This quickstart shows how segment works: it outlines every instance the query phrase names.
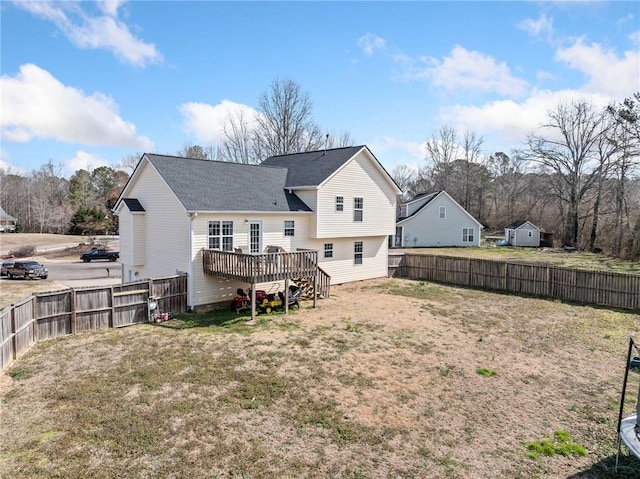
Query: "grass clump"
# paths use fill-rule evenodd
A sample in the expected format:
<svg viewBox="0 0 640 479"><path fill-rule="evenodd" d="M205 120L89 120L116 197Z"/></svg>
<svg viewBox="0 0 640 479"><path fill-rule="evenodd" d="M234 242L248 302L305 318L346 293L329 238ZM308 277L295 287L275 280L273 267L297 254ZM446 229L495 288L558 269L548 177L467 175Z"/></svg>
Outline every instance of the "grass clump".
<svg viewBox="0 0 640 479"><path fill-rule="evenodd" d="M13 379L19 381L17 380L22 380L30 378L34 375L33 371L27 368L21 367L17 367L8 371L8 375Z"/></svg>
<svg viewBox="0 0 640 479"><path fill-rule="evenodd" d="M479 367L476 369L476 373L484 377L493 377L498 375L499 374L495 371L491 369L483 367Z"/></svg>
<svg viewBox="0 0 640 479"><path fill-rule="evenodd" d="M585 448L574 442L569 432L562 430L558 430L554 432L554 439L543 439L539 441L525 442L526 452L527 457L536 460L542 455L549 456L561 455L566 457L573 456L586 456L587 452Z"/></svg>

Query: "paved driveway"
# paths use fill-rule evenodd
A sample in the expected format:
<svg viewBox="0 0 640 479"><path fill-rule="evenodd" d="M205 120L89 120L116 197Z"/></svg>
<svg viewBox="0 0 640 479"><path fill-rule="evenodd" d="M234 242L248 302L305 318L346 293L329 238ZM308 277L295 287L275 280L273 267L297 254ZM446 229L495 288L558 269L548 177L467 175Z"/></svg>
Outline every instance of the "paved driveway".
<svg viewBox="0 0 640 479"><path fill-rule="evenodd" d="M86 263L79 261L68 261L42 262L49 271L49 279L53 281L58 281L70 287L76 287L115 284L121 283L121 264L118 262L96 262Z"/></svg>

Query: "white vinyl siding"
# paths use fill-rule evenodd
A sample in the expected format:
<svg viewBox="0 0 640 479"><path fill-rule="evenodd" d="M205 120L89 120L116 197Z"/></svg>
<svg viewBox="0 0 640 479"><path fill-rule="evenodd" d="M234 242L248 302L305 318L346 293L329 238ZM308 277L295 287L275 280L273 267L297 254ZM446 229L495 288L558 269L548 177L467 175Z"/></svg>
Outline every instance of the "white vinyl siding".
<svg viewBox="0 0 640 479"><path fill-rule="evenodd" d="M402 227L402 243L404 247L437 247L460 246L480 246L480 231L481 225L450 197L444 191L426 204L422 203L424 207L411 216L398 222L398 227ZM462 233L466 229L467 241ZM443 210L446 218L440 218ZM469 237L473 238L472 242Z"/></svg>
<svg viewBox="0 0 640 479"><path fill-rule="evenodd" d="M132 214L131 233L133 237L130 248L131 256L120 259L123 266L123 281L128 280L130 271L139 273L134 277L139 279L153 277L158 277L176 274L177 270L186 271L189 255L189 220L184 208L154 168L148 162L143 162L134 182L129 186L128 197L138 199L145 209L145 214ZM122 205L121 210L127 209L126 205Z"/></svg>
<svg viewBox="0 0 640 479"><path fill-rule="evenodd" d="M365 152L361 151L340 170L320 187L317 194L316 238L355 237L364 237L394 234L396 214L396 189L375 165L374 160L370 159ZM354 198L362 198L366 210L361 221L354 221ZM344 214L335 211L336 196L344 196ZM367 212L376 212L368 215Z"/></svg>

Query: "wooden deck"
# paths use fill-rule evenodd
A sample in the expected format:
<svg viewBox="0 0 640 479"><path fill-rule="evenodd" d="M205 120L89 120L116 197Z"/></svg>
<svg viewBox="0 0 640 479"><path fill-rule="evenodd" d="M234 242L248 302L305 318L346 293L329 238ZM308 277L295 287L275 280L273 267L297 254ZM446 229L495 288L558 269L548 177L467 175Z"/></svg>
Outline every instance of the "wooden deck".
<svg viewBox="0 0 640 479"><path fill-rule="evenodd" d="M312 250L256 254L248 254L222 251L210 249L202 249L203 270L205 274L218 277L252 284L288 280L300 278L314 278L317 283L317 292L322 296L328 297L330 278L318 265L318 251Z"/></svg>

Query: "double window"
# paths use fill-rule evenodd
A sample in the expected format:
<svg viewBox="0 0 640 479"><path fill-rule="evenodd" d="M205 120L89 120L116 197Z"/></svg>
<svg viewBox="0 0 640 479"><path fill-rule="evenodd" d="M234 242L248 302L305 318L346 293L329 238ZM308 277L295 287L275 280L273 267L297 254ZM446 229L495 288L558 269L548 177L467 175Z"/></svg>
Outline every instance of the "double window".
<svg viewBox="0 0 640 479"><path fill-rule="evenodd" d="M465 242L473 242L474 240L474 229L472 228L463 228L462 233L463 231L462 237L462 241Z"/></svg>
<svg viewBox="0 0 640 479"><path fill-rule="evenodd" d="M357 222L362 222L363 220L363 198L361 197L355 197L354 200L354 221Z"/></svg>
<svg viewBox="0 0 640 479"><path fill-rule="evenodd" d="M223 251L233 251L233 221L209 221L208 242L208 247L212 249L219 249Z"/></svg>
<svg viewBox="0 0 640 479"><path fill-rule="evenodd" d="M355 242L354 243L354 264L356 265L363 264L363 242L361 241L357 241Z"/></svg>
<svg viewBox="0 0 640 479"><path fill-rule="evenodd" d="M325 243L324 246L324 258L332 258L333 256L333 243Z"/></svg>
<svg viewBox="0 0 640 479"><path fill-rule="evenodd" d="M293 237L295 234L295 224L294 220L285 220L284 223L284 236L288 236Z"/></svg>

